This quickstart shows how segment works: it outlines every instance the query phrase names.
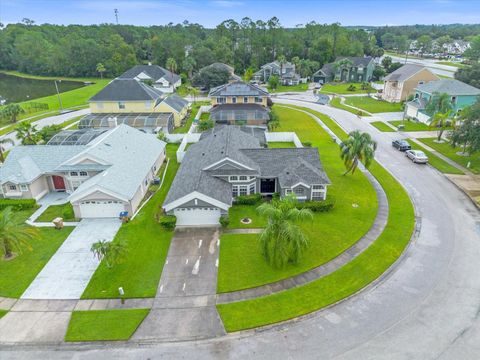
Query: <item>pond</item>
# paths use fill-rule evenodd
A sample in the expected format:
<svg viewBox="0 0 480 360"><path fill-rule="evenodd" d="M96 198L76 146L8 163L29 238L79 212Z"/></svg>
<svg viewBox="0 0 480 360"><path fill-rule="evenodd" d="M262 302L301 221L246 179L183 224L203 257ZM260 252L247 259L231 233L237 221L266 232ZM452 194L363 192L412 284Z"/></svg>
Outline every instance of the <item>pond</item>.
<svg viewBox="0 0 480 360"><path fill-rule="evenodd" d="M41 80L21 77L0 73L0 103L6 103L19 102L56 94L55 84L53 80ZM75 89L84 86L84 82L70 81L66 81L62 80L61 82L57 82L59 88L59 92L63 92Z"/></svg>

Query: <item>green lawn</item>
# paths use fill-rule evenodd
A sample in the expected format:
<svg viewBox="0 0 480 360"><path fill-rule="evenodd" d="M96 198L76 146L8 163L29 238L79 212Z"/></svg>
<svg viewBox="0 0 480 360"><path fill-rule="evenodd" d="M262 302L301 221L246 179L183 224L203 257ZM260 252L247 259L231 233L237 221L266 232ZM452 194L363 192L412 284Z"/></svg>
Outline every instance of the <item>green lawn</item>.
<svg viewBox="0 0 480 360"><path fill-rule="evenodd" d="M208 101L196 101L198 102L192 104L190 114L187 120L183 126L178 127L174 129L174 133L187 133L190 128L195 117L198 112L199 108L203 105L208 105L211 103Z"/></svg>
<svg viewBox="0 0 480 360"><path fill-rule="evenodd" d="M360 96L358 97L346 97L345 103L352 106L357 107L371 113L394 112L402 112L402 103L391 103L381 100L377 100L373 98L366 96Z"/></svg>
<svg viewBox="0 0 480 360"><path fill-rule="evenodd" d="M271 295L250 300L218 305L217 308L227 331L232 332L266 325L286 320L312 312L341 300L353 294L369 284L376 279L390 267L400 256L410 240L414 225L414 214L413 207L409 198L402 186L388 172L375 162L369 169L378 180L386 192L389 203L388 223L384 231L376 241L360 255L344 266L331 274L310 283ZM342 139L347 135L337 127L332 128ZM318 112L310 111L317 116ZM333 120L326 121L327 125Z"/></svg>
<svg viewBox="0 0 480 360"><path fill-rule="evenodd" d="M57 205L51 205L39 216L35 222L50 222L57 217L61 217L66 222L79 220L75 219L72 206L69 202L65 204Z"/></svg>
<svg viewBox="0 0 480 360"><path fill-rule="evenodd" d="M452 66L452 67L463 68L465 67L465 65L460 63L447 61L437 61L436 64Z"/></svg>
<svg viewBox="0 0 480 360"><path fill-rule="evenodd" d="M256 207L259 205L233 205L229 210L229 218L230 222L228 228L263 228L266 224L266 219L265 219L257 214ZM241 223L241 219L248 218L252 220L250 224L245 224Z"/></svg>
<svg viewBox="0 0 480 360"><path fill-rule="evenodd" d="M310 239L310 246L301 262L297 266L291 265L282 270L276 270L266 265L265 260L261 257L255 236L222 236L218 280L218 292L225 292L248 288L280 280L306 271L322 264L337 256L360 239L370 228L375 218L378 208L375 191L366 177L359 170L353 175L343 176L345 169L339 155L339 146L333 142L330 136L307 114L275 104L273 108L279 117L281 126L277 131L295 131L301 141L310 141L313 147L318 147L322 163L332 183L329 187L327 197L335 200L335 208L329 212L321 213L314 213L314 221L301 223L301 227ZM234 207L230 210L230 227L258 227L266 224L255 213L255 206L245 207ZM248 226L240 226L240 219L245 216L253 218L253 223ZM352 207L356 203L359 207Z"/></svg>
<svg viewBox="0 0 480 360"><path fill-rule="evenodd" d="M369 88L364 90L362 90L361 86L363 85L360 83L328 83L324 85L321 88L320 92L330 94L330 93L341 94L352 94L375 93L378 91L369 86ZM355 91L350 91L349 92L348 87L352 85L354 85L356 89Z"/></svg>
<svg viewBox="0 0 480 360"><path fill-rule="evenodd" d="M401 130L404 131L409 132L422 131L431 131L436 129L432 128L431 128L426 124L419 122L415 121L411 121L405 120L406 121L398 120L396 121L389 121L389 123L396 127L400 125L404 125L404 129Z"/></svg>
<svg viewBox="0 0 480 360"><path fill-rule="evenodd" d="M367 115L367 114L363 112L344 105L344 104L341 103L341 98L337 97L336 97L332 99L329 104L333 107L347 111L356 115L364 116Z"/></svg>
<svg viewBox="0 0 480 360"><path fill-rule="evenodd" d="M304 92L308 90L308 84L297 84L299 85L294 85L290 86L280 85L274 90L272 90L268 85L267 87L268 91L272 93L287 92Z"/></svg>
<svg viewBox="0 0 480 360"><path fill-rule="evenodd" d="M408 141L411 146L413 150L420 150L424 152L428 157L430 165L438 170L443 173L448 174L458 174L462 175L464 172L451 165L431 152L427 150L423 147L412 141Z"/></svg>
<svg viewBox="0 0 480 360"><path fill-rule="evenodd" d="M8 311L6 310L0 310L0 318L1 318L6 315Z"/></svg>
<svg viewBox="0 0 480 360"><path fill-rule="evenodd" d="M469 162L470 164L469 170L476 174L480 173L480 154L478 153L473 155L467 156L458 155L457 153L462 151L462 149L458 147L452 147L448 142L438 143L435 142L436 138L422 138L418 140L459 164L466 167Z"/></svg>
<svg viewBox="0 0 480 360"><path fill-rule="evenodd" d="M292 142L268 142L268 147L271 148L296 148L295 144Z"/></svg>
<svg viewBox="0 0 480 360"><path fill-rule="evenodd" d="M370 122L370 125L374 126L374 127L383 132L395 132L396 130L390 127L383 122L381 121L373 121L375 122Z"/></svg>
<svg viewBox="0 0 480 360"><path fill-rule="evenodd" d="M170 159L164 183L160 189L143 208L134 220L122 226L113 241L125 240L128 252L126 260L109 270L103 261L95 272L82 296L83 299L96 298L118 298L118 288L123 286L126 298L142 298L155 296L158 284L172 236L174 232L164 230L157 222L156 215L161 211L161 207L179 166L177 162L175 153L178 148L179 144L167 144L167 155Z"/></svg>
<svg viewBox="0 0 480 360"><path fill-rule="evenodd" d="M113 310L73 311L64 341L71 342L96 341L105 341L128 340L149 313L149 309L117 309Z"/></svg>
<svg viewBox="0 0 480 360"><path fill-rule="evenodd" d="M0 250L0 296L16 298L20 297L51 257L57 250L74 228L67 227L61 230L56 230L53 228L39 228L39 238L30 242L32 250L25 249L24 251L13 259L8 261L3 261L3 250ZM18 215L22 220L26 220L36 209L30 209L32 210L19 212Z"/></svg>

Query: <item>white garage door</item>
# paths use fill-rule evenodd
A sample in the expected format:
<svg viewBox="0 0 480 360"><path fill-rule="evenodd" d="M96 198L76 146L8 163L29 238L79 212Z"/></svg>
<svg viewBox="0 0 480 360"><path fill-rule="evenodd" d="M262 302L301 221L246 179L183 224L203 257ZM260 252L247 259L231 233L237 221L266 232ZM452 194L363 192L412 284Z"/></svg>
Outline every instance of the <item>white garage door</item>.
<svg viewBox="0 0 480 360"><path fill-rule="evenodd" d="M219 224L219 219L221 215L220 209L212 207L210 208L178 208L174 210L174 214L177 218L176 226L194 226L211 225L215 225Z"/></svg>
<svg viewBox="0 0 480 360"><path fill-rule="evenodd" d="M80 203L80 212L82 218L105 218L118 217L120 213L126 209L124 203L118 201L104 200L96 200L94 201L85 201Z"/></svg>

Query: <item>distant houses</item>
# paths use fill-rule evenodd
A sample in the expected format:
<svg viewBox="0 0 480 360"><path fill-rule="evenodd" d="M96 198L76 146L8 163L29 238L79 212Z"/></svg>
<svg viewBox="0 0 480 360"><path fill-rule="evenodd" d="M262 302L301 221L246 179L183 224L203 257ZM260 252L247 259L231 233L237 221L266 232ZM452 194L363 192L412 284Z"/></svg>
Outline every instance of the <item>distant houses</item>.
<svg viewBox="0 0 480 360"><path fill-rule="evenodd" d="M370 82L373 76L373 71L375 67L374 60L372 57L366 56L368 57L339 57L332 63L326 63L323 67L313 74L312 78L313 82L323 84L334 81L343 82Z"/></svg>
<svg viewBox="0 0 480 360"><path fill-rule="evenodd" d="M294 85L298 85L301 81L300 76L296 71L294 64L289 62L282 63L278 61L276 61L263 65L260 70L255 73L252 78L252 81L260 83L267 83L271 76L277 76L281 85L285 85L289 86Z"/></svg>
<svg viewBox="0 0 480 360"><path fill-rule="evenodd" d="M181 84L181 79L179 75L175 74L164 68L157 65L153 65L150 63L147 65L137 65L123 73L123 74L119 76L119 79L134 79L145 83L154 87L155 88L160 90L165 93L171 93L175 91Z"/></svg>

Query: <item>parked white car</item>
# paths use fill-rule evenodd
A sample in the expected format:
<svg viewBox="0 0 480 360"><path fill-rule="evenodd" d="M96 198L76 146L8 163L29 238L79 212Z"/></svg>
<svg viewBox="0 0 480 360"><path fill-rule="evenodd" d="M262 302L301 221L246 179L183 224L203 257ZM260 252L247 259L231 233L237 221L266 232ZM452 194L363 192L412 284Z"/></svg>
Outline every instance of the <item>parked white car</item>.
<svg viewBox="0 0 480 360"><path fill-rule="evenodd" d="M426 156L424 152L417 150L407 150L405 153L407 157L413 161L415 163L424 163L424 164L428 163L428 157Z"/></svg>

